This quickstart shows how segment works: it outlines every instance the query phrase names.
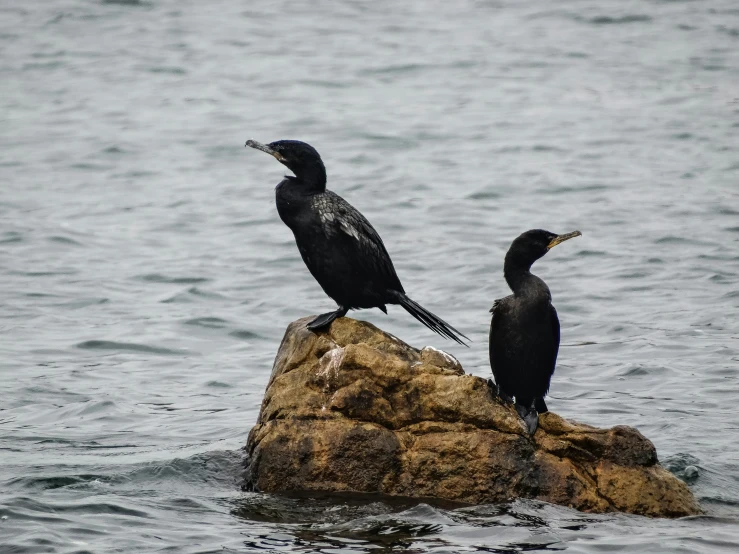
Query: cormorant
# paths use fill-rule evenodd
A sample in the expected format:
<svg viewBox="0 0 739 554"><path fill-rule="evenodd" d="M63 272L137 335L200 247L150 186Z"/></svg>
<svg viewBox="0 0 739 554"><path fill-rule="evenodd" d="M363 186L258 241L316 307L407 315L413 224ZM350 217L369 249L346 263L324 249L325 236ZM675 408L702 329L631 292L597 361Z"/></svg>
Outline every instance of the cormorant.
<svg viewBox="0 0 739 554"><path fill-rule="evenodd" d="M318 152L309 144L294 140L280 140L266 145L249 139L245 145L270 154L292 171L296 176L287 176L276 186L276 203L279 216L292 231L302 258L311 273L328 296L338 304L338 310L320 315L308 324L308 329L315 330L328 326L338 317L343 317L349 309L378 308L387 314L386 304L399 304L416 319L438 334L464 345L459 336L467 337L408 297L397 275L390 257L379 235L364 216L341 197L326 189L326 170Z"/></svg>
<svg viewBox="0 0 739 554"><path fill-rule="evenodd" d="M548 411L543 397L548 393L551 378L554 373L560 340L560 326L556 310L552 304L550 291L544 281L530 272L531 265L558 244L582 234L578 231L560 235L543 230L531 230L522 234L514 240L505 257L504 277L514 294L495 301L493 306L489 342L490 362L500 398L508 403L515 397L516 409L527 425L530 434L534 433L538 424L538 414Z"/></svg>

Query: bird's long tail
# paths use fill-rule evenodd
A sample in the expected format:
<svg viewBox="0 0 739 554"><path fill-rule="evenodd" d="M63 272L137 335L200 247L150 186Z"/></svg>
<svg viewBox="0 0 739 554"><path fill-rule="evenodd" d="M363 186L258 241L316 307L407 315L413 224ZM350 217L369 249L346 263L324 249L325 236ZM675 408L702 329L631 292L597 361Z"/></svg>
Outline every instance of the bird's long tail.
<svg viewBox="0 0 739 554"><path fill-rule="evenodd" d="M443 337L453 340L462 345L467 346L460 337L461 336L469 341L470 339L440 318L429 311L403 293L395 292L395 296L399 304L416 319L430 329Z"/></svg>

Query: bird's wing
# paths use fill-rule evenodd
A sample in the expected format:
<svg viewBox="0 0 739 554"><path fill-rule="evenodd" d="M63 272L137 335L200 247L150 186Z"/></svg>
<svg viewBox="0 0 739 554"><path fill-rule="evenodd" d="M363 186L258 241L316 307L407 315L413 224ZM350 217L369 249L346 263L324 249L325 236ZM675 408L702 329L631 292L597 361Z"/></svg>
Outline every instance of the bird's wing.
<svg viewBox="0 0 739 554"><path fill-rule="evenodd" d="M502 329L500 328L501 320L505 316L504 312L506 308L506 301L509 297L495 300L490 311L493 314L491 320L489 338L489 359L492 371L498 385L501 385L501 376L496 373L496 366L495 362L497 355L497 350L501 348L506 339L502 334Z"/></svg>
<svg viewBox="0 0 739 554"><path fill-rule="evenodd" d="M349 240L355 243L350 247L343 249L346 255L355 253L352 265L366 275L374 275L379 273L386 282L387 287L400 292L404 292L396 273L391 259L380 236L367 219L355 208L341 197L327 190L318 201L318 211L324 232L328 238L340 241Z"/></svg>
<svg viewBox="0 0 739 554"><path fill-rule="evenodd" d="M552 334L554 342L553 358L551 362L552 366L552 371L553 373L557 358L560 341L560 325L558 317L556 310L553 305L550 304L550 308L552 317L551 320Z"/></svg>

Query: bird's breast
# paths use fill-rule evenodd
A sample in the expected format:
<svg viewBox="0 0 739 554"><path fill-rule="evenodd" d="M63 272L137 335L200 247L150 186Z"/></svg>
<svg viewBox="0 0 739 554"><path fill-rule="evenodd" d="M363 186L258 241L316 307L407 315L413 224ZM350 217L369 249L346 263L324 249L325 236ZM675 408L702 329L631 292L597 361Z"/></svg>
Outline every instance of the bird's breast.
<svg viewBox="0 0 739 554"><path fill-rule="evenodd" d="M305 199L302 196L299 191L294 190L289 181L284 181L276 186L276 205L278 213L283 222L290 227L298 223L300 219L305 217L306 211L310 211L310 207L306 205Z"/></svg>

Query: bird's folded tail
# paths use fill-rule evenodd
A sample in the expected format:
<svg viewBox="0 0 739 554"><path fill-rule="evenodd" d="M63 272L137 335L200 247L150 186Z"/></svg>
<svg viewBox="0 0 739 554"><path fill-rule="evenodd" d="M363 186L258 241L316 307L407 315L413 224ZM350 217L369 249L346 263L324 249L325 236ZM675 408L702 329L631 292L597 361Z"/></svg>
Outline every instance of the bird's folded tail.
<svg viewBox="0 0 739 554"><path fill-rule="evenodd" d="M453 340L462 345L469 346L462 341L460 336L469 341L470 339L440 318L427 310L403 293L394 291L395 297L400 305L416 319L430 329L443 337Z"/></svg>

